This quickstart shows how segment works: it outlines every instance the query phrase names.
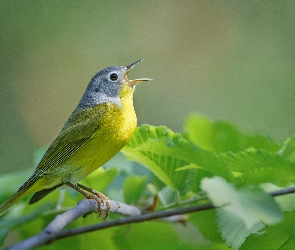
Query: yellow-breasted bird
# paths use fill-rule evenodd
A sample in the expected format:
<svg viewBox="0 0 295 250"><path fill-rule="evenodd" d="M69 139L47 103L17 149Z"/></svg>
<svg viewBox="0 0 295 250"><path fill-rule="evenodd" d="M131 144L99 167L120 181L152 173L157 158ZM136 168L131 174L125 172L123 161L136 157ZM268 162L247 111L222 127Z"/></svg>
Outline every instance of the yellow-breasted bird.
<svg viewBox="0 0 295 250"><path fill-rule="evenodd" d="M85 92L76 108L72 113L57 137L52 143L46 152L32 175L10 198L0 205L0 216L23 198L31 194L34 194L28 203L32 204L38 201L57 188L66 185L71 187L84 195L88 198L93 198L100 202L96 197L105 198L102 194L77 183L79 181L107 162L120 151L123 146L129 141L137 125L137 120L133 104L133 94L135 86L139 82L151 80L147 78L128 80L127 75L132 68L143 60L139 60L127 66L115 66L109 67L97 73L92 79L87 87Z"/></svg>

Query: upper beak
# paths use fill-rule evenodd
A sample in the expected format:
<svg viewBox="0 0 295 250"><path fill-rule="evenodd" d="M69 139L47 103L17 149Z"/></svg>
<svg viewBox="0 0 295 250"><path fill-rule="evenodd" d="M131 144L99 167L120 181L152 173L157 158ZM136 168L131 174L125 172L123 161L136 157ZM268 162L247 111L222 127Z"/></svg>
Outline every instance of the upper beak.
<svg viewBox="0 0 295 250"><path fill-rule="evenodd" d="M145 81L149 81L153 79L147 78L139 78L141 79L128 80L132 86L135 86L137 83ZM139 63L145 59L141 59L139 60L138 60L133 63L132 63L126 67L127 69L125 75L127 80L127 75L132 68Z"/></svg>

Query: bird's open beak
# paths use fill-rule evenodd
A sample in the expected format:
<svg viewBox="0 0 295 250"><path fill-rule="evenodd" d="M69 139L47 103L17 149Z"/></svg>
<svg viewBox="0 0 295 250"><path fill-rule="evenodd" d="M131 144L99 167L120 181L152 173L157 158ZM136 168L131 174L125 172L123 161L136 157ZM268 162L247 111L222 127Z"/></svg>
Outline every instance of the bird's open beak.
<svg viewBox="0 0 295 250"><path fill-rule="evenodd" d="M142 61L143 61L143 59L139 59L141 60L138 60L131 64L126 67L127 69L125 75L126 78L131 85L134 86L138 83L141 82L145 81L149 81L153 79L147 78L142 78L138 79L130 80L127 79L127 75L132 68L136 65Z"/></svg>

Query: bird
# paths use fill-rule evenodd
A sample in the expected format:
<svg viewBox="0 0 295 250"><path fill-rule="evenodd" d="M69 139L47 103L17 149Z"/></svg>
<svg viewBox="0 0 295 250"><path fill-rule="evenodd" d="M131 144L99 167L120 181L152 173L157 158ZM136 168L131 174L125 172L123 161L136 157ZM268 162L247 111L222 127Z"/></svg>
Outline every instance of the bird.
<svg viewBox="0 0 295 250"><path fill-rule="evenodd" d="M30 199L29 204L33 204L49 194L57 188L69 187L74 189L89 199L95 199L98 203L99 211L100 209L100 199L105 201L109 199L101 193L78 183L81 180L106 163L120 151L128 142L131 138L137 126L137 119L133 103L133 95L135 87L138 83L153 80L149 78L141 78L133 80L128 80L127 75L133 67L143 60L143 59L134 62L127 66L113 66L105 68L96 74L91 80L77 106L65 123L62 129L45 153L30 178L9 198L0 205L0 216L21 200L30 195L34 194Z"/></svg>

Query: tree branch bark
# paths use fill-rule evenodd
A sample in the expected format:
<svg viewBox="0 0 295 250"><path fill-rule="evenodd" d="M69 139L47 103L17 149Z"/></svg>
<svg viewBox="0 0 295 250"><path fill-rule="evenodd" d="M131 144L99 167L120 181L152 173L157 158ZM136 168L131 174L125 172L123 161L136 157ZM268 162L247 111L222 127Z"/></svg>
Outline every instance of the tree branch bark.
<svg viewBox="0 0 295 250"><path fill-rule="evenodd" d="M164 211L151 213L146 213L146 210L138 207L116 202L111 200L111 209L108 211L130 216L132 217L122 218L111 221L73 229L61 231L65 226L82 216L85 216L91 213L97 212L98 208L98 203L94 200L88 200L86 199L79 202L75 207L64 213L56 216L54 220L40 233L17 244L7 247L11 250L22 249L31 249L42 246L63 238L93 231L126 224L135 223L156 219L165 218L165 220L183 222L183 214L194 212L207 210L215 208L212 204L208 203L208 204L201 205ZM295 192L295 187L291 187L271 192L268 194L274 197L289 194ZM106 207L102 205L101 210L105 211Z"/></svg>
<svg viewBox="0 0 295 250"><path fill-rule="evenodd" d="M86 199L79 202L76 206L69 210L61 214L56 216L54 220L41 232L17 244L8 247L8 249L32 249L52 242L55 237L55 235L59 232L66 226L78 218L82 216L87 216L87 215L98 211L98 204L96 200L90 199ZM120 203L110 200L111 206L109 212L115 212L124 215L134 216L142 214L144 212L141 208ZM100 208L101 211L106 211L107 207L103 204Z"/></svg>

